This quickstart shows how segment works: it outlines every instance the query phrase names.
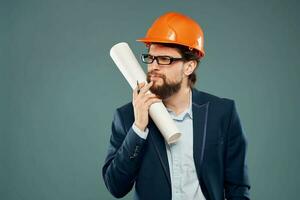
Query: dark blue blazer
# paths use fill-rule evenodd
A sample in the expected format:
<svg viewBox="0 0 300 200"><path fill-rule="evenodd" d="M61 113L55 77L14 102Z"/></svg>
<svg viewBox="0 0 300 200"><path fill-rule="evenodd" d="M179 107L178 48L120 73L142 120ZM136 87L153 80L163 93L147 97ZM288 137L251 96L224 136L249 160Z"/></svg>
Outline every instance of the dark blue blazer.
<svg viewBox="0 0 300 200"><path fill-rule="evenodd" d="M246 139L242 129L239 117L233 100L222 98L194 89L192 90L193 132L193 143L194 161L199 182L203 193L207 200L233 200L250 199L249 194L250 187L245 159L246 155ZM141 200L171 200L171 188L170 173L164 139L156 126L150 118L148 126L149 132L146 140L142 139L135 133L131 127L134 122L134 115L132 103L129 103L117 109L114 118L112 125L112 131L107 156L102 171L102 175L106 186L113 196L120 198L126 195L135 185L134 199Z"/></svg>

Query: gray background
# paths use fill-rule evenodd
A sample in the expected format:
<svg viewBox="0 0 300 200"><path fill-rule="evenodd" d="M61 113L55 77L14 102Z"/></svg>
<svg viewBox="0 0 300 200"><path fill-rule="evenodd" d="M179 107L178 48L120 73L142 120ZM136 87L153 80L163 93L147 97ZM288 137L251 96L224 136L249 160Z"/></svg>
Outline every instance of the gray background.
<svg viewBox="0 0 300 200"><path fill-rule="evenodd" d="M249 143L248 160L252 187L251 192L252 199L297 199L300 179L299 172L299 119L300 83L299 56L300 44L299 1L263 1L259 0L245 1L236 0L228 1L174 1L143 1L139 0L115 1L100 1L58 0L54 1L36 0L19 1L15 0L1 0L0 7L0 95L1 122L0 155L0 200L62 200L67 199L80 200L113 199L106 189L101 176L101 171L110 134L110 125L115 108L131 100L131 94L129 86L110 58L108 49L116 43L123 41L128 42L136 55L145 51L144 45L134 41L144 35L147 29L156 17L171 10L185 13L199 22L205 33L206 56L197 72L199 78L196 88L223 97L234 99ZM124 199L131 199L131 193Z"/></svg>

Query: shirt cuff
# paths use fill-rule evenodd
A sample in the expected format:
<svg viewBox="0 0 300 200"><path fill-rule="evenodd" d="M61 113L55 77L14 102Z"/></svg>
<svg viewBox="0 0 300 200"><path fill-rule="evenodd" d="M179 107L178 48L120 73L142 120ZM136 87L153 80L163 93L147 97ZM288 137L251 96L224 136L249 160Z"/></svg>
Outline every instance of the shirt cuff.
<svg viewBox="0 0 300 200"><path fill-rule="evenodd" d="M149 131L148 127L147 129L146 127L145 131L142 131L134 124L133 123L132 128L137 135L143 139L146 139Z"/></svg>

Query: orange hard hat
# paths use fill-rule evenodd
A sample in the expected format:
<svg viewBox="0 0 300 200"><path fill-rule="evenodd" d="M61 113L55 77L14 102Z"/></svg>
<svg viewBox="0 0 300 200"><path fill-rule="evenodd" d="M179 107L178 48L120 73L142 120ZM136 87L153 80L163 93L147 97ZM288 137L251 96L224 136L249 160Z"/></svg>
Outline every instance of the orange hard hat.
<svg viewBox="0 0 300 200"><path fill-rule="evenodd" d="M204 48L204 35L202 29L198 23L189 17L179 13L175 12L169 12L156 19L152 25L148 30L145 37L137 40L138 41L143 42L147 44L156 43L170 43L182 45L188 47L192 50L192 49L196 49L199 54L200 59L205 55Z"/></svg>

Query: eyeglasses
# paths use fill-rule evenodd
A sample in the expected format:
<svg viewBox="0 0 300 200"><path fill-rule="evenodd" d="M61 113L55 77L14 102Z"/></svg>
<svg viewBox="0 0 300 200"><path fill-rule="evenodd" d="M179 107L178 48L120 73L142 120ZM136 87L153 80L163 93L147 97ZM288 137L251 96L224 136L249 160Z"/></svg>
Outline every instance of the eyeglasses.
<svg viewBox="0 0 300 200"><path fill-rule="evenodd" d="M176 58L169 56L155 56L148 54L142 54L141 56L142 62L147 63L145 64L150 64L154 62L155 59L157 63L157 64L164 65L169 65L176 61L183 60L185 59L183 58Z"/></svg>

